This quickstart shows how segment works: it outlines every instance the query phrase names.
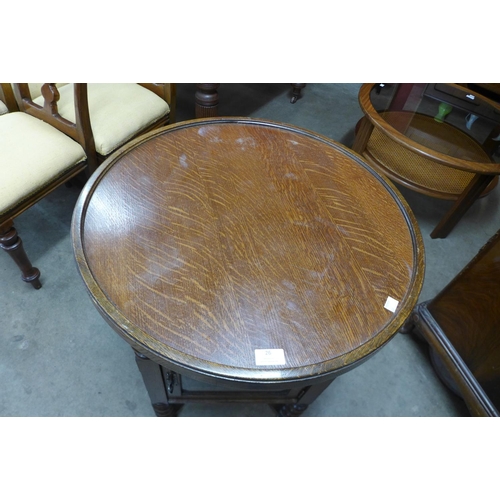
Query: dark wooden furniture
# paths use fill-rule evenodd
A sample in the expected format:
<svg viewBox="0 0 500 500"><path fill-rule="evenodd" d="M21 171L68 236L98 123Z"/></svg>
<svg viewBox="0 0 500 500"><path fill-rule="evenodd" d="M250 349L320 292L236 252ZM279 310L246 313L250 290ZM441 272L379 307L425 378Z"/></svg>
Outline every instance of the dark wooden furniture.
<svg viewBox="0 0 500 500"><path fill-rule="evenodd" d="M109 324L137 352L137 361L157 415L173 415L184 402L247 401L270 403L282 415L298 415L339 375L366 360L394 336L412 311L422 285L424 265L422 238L406 203L385 180L348 149L327 138L302 129L278 123L248 119L215 118L187 121L140 138L102 165L85 187L74 211L72 235L77 264L94 304ZM182 376L217 386L215 391L189 391L182 384Z"/></svg>
<svg viewBox="0 0 500 500"><path fill-rule="evenodd" d="M218 107L219 101L218 88L220 87L220 83L198 83L196 92L195 93L195 114L196 118L214 117L218 116ZM300 83L292 83L292 96L290 102L295 103L300 97L302 88L305 88L306 84Z"/></svg>
<svg viewBox="0 0 500 500"><path fill-rule="evenodd" d="M433 299L425 303L419 304L412 317L416 330L429 344L434 365L438 373L447 386L463 398L473 416L499 416L500 400L500 230L488 242L468 265Z"/></svg>
<svg viewBox="0 0 500 500"><path fill-rule="evenodd" d="M11 256L22 272L22 279L37 289L41 287L40 272L37 268L33 267L24 250L22 242L14 226L14 219L49 193L87 168L91 169L96 167L96 158L90 153L93 149L88 110L86 84L74 84L74 99L77 119L75 124L62 119L57 110L58 91L54 84L44 84L43 89L44 103L43 107L35 105L26 95L27 84L14 84L18 107L23 111L10 112L0 117L0 247ZM7 95L10 84L2 84Z"/></svg>
<svg viewBox="0 0 500 500"><path fill-rule="evenodd" d="M486 195L497 185L500 165L497 149L500 143L500 105L455 84L365 84L360 88L359 101L365 116L358 124L353 149L364 156L368 163L397 183L424 194L454 201L453 205L430 235L434 238L445 238L478 197Z"/></svg>

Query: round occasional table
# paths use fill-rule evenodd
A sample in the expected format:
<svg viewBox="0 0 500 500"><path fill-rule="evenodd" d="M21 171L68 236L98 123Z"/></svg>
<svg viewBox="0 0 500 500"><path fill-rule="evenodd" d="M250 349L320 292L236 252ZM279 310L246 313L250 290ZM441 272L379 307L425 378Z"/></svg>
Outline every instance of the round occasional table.
<svg viewBox="0 0 500 500"><path fill-rule="evenodd" d="M337 376L367 359L399 332L415 305L423 282L424 254L421 236L411 211L397 192L356 154L326 137L288 125L246 118L211 118L178 123L139 138L104 162L83 189L73 215L72 234L77 265L94 304L113 329L131 345L157 416L175 415L183 403L220 401L268 403L282 416L299 415ZM188 390L181 377L210 386L211 390Z"/></svg>
<svg viewBox="0 0 500 500"><path fill-rule="evenodd" d="M358 124L353 149L362 155L370 165L397 183L427 195L455 201L431 234L432 238L445 238L478 197L486 195L497 185L500 172L500 105L459 85L430 83L418 84L399 84L364 84L360 89L359 102L365 116Z"/></svg>

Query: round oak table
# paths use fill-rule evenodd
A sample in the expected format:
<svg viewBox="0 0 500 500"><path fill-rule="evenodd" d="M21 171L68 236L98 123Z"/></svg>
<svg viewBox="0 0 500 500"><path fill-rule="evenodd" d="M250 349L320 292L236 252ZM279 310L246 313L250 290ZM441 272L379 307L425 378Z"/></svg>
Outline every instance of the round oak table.
<svg viewBox="0 0 500 500"><path fill-rule="evenodd" d="M169 126L139 138L113 155L96 171L83 190L73 215L72 236L78 269L96 307L112 328L131 345L157 416L175 415L183 403L220 401L268 403L282 416L299 415L338 375L360 364L390 340L402 327L416 303L423 282L424 258L422 239L412 213L401 196L358 155L330 139L290 125L245 118L197 119ZM187 390L181 377L211 385L214 390Z"/></svg>

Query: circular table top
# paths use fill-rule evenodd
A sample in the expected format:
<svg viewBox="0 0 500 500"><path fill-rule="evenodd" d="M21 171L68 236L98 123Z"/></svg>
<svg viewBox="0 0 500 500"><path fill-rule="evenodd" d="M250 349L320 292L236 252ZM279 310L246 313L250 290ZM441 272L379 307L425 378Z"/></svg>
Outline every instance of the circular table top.
<svg viewBox="0 0 500 500"><path fill-rule="evenodd" d="M214 118L179 123L151 133L129 144L100 166L82 192L73 217L73 241L78 267L96 306L114 329L136 349L165 365L228 380L273 382L312 378L345 369L373 353L396 333L415 306L423 281L424 261L422 240L413 215L400 195L356 154L328 138L289 125L244 118Z"/></svg>
<svg viewBox="0 0 500 500"><path fill-rule="evenodd" d="M370 121L384 133L411 150L430 159L451 167L475 173L500 174L500 164L498 157L492 156L499 143L495 136L500 137L500 105L459 85L442 83L435 84L429 83L410 84L406 83L376 84L371 83L362 85L359 95L360 106Z"/></svg>

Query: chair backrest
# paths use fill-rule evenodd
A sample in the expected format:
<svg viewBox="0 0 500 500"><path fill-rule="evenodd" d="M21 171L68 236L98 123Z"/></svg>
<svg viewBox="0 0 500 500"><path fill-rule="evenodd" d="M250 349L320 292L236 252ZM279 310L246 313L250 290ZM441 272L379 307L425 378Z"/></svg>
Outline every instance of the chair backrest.
<svg viewBox="0 0 500 500"><path fill-rule="evenodd" d="M91 173L97 168L97 158L92 130L90 120L86 83L75 83L74 88L75 124L64 118L58 113L57 102L60 98L56 83L44 83L41 89L44 100L43 107L37 104L33 100L28 83L12 83L13 91L19 110L33 116L46 122L77 141L84 149L87 155L88 168Z"/></svg>

